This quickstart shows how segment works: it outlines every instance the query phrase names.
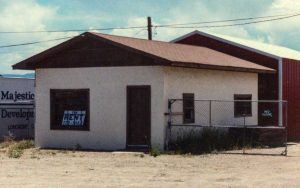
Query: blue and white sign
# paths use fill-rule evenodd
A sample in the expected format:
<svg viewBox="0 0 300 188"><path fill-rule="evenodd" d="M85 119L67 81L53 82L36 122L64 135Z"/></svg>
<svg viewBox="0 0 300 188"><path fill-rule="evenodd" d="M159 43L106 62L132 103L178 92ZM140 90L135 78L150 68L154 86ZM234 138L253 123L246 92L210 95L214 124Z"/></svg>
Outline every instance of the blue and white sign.
<svg viewBox="0 0 300 188"><path fill-rule="evenodd" d="M64 111L64 113L62 123L63 126L83 126L85 121L86 113L86 111L75 111L68 110Z"/></svg>
<svg viewBox="0 0 300 188"><path fill-rule="evenodd" d="M273 117L271 110L264 110L262 114L263 117Z"/></svg>

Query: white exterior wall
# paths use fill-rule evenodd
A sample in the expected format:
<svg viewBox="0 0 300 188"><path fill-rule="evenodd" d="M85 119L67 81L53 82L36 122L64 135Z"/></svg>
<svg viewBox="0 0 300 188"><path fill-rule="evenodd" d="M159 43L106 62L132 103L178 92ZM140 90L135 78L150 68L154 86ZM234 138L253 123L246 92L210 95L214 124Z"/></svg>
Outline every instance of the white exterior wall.
<svg viewBox="0 0 300 188"><path fill-rule="evenodd" d="M152 146L163 149L164 137L164 106L163 97L164 93L163 72L163 67L139 66L141 67L108 67L86 68L50 69L40 69L36 70L36 78L37 82L36 93L36 129L35 142L38 147L48 147L71 148L78 144L85 149L102 149L111 150L124 149L126 146L126 87L129 85L151 85L151 140ZM50 89L82 89L85 88L90 89L90 131L50 130Z"/></svg>
<svg viewBox="0 0 300 188"><path fill-rule="evenodd" d="M208 70L202 69L181 68L169 67L164 67L165 77L165 99L182 99L182 93L194 93L195 99L204 100L234 100L234 94L252 94L252 100L258 100L258 77L256 73L235 72L229 71ZM234 102L212 102L212 124L217 125L243 125L243 118L234 118ZM195 124L202 125L209 125L209 102L195 101ZM251 125L257 125L257 103L252 103L252 117L246 117L246 124ZM173 112L182 112L182 101L173 102ZM174 123L183 124L182 115L174 116ZM165 105L165 109L167 112L167 105ZM164 104L168 104L166 100Z"/></svg>
<svg viewBox="0 0 300 188"><path fill-rule="evenodd" d="M36 130L35 141L37 146L44 147L73 148L78 144L85 149L105 149L109 150L124 149L126 146L126 87L129 85L151 85L151 143L153 147L163 149L165 136L166 120L164 113L167 112L167 101L171 98L182 98L182 93L194 93L196 99L206 99L233 100L233 94L252 94L252 100L257 100L258 86L258 81L257 74L253 73L247 73L224 71L153 66L141 66L137 67L109 67L87 68L49 69L36 69ZM83 89L86 88L90 89L90 131L50 130L50 89ZM257 124L257 107L253 106L253 116L250 121ZM233 113L233 106L231 111L221 111L218 115L223 116L227 113ZM178 110L182 110L182 106Z"/></svg>

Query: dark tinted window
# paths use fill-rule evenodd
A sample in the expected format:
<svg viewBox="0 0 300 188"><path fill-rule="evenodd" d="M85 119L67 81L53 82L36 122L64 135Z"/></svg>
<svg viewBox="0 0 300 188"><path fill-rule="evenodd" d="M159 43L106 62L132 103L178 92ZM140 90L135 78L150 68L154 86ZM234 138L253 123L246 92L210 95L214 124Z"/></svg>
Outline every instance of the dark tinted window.
<svg viewBox="0 0 300 188"><path fill-rule="evenodd" d="M89 130L89 89L73 89L61 90L51 89L50 92L50 106L51 124L50 128L53 130Z"/></svg>
<svg viewBox="0 0 300 188"><path fill-rule="evenodd" d="M235 99L234 106L234 113L235 117L247 117L252 116L252 104L251 99L252 101L252 95L250 94L246 94L241 95L234 95L234 101ZM244 100L242 101L237 101L239 100ZM247 101L244 101L245 100ZM250 102L247 102L248 101Z"/></svg>
<svg viewBox="0 0 300 188"><path fill-rule="evenodd" d="M183 96L183 123L194 123L195 121L195 117L194 100L194 94L190 93L184 93Z"/></svg>

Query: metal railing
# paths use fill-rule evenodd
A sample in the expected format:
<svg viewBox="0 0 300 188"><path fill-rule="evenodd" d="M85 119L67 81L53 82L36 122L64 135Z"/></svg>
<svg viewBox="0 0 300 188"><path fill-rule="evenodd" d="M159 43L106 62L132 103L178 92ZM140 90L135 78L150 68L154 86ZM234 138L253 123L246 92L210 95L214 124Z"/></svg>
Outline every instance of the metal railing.
<svg viewBox="0 0 300 188"><path fill-rule="evenodd" d="M287 101L265 100L252 101L246 100L198 100L168 99L168 122L166 140L166 148L172 139L176 139L174 135L178 135L179 130L175 129L181 128L180 134L189 130L208 127L219 128L230 130L236 129L240 131L244 143L245 142L248 130L253 129L257 132L261 132L258 139L262 144L272 145L272 141L278 143L280 142L284 144L285 148L284 154L287 154L287 126L288 128L287 119ZM245 153L245 147L243 147L243 153ZM276 141L276 139L280 139L280 141ZM275 138L279 136L280 135L280 138ZM280 134L276 133L281 132Z"/></svg>

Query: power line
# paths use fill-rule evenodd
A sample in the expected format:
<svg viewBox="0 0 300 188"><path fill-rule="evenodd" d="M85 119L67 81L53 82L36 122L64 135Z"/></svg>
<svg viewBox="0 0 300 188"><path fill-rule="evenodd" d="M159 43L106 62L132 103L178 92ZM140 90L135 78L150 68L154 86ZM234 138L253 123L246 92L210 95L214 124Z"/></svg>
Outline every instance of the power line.
<svg viewBox="0 0 300 188"><path fill-rule="evenodd" d="M300 16L300 14L296 14L294 15L288 16L276 18L270 19L261 20L257 21L248 22L238 23L230 24L216 25L212 25L196 26L162 26L159 28L211 28L228 27L237 26L253 24L267 22L276 21L290 18Z"/></svg>
<svg viewBox="0 0 300 188"><path fill-rule="evenodd" d="M168 25L170 26L162 25L152 25L152 27L156 28L160 27L161 28L211 28L224 27L237 26L253 24L258 23L268 22L286 19L294 17L300 16L300 12L299 14L295 14L293 15L270 19L261 20L257 21L248 22L231 24L215 25L194 26L171 26L171 24ZM73 36L71 37L67 37L59 38L48 40L39 41L24 43L8 45L0 46L0 48L5 48L12 47L29 45L41 43L46 42L56 41L65 39L69 39L73 37L75 36ZM147 28L146 26L142 27L143 26L138 26L136 27L126 27L128 28L123 27L123 29L127 29L146 28L137 32L136 34L140 34L139 33ZM33 31L36 32L55 32L53 31ZM108 30L113 28L106 28L104 29L97 29L100 30ZM54 31L57 32L64 32L62 31ZM68 31L67 30L64 30L64 31ZM118 28L121 29L121 28L122 27ZM72 30L68 30L69 31L71 31ZM271 16L274 17L276 16Z"/></svg>
<svg viewBox="0 0 300 188"><path fill-rule="evenodd" d="M234 19L220 20L210 21L198 22L184 23L164 24L156 25L152 25L152 27L170 27L177 26L190 25L203 24L220 23L233 22L240 21L253 20L269 18L276 18L274 19L270 19L270 21L278 19L285 19L291 17L299 16L299 14L294 13L296 14L286 14L276 15L264 16L256 17L240 18ZM146 24L145 26L138 26L118 27L101 28L89 29L75 29L55 30L47 30L27 31L0 31L0 34L24 34L43 33L55 33L76 32L83 32L96 30L100 31L115 30L121 30L136 29L140 29L147 28ZM262 21L256 21L258 23ZM222 25L218 26L216 27L221 27ZM193 26L188 26L191 27L195 27ZM180 27L175 27L178 28L182 28Z"/></svg>
<svg viewBox="0 0 300 188"><path fill-rule="evenodd" d="M7 48L11 47L24 46L29 45L42 43L47 42L57 41L60 40L69 39L74 37L76 36L69 36L71 37L66 37L53 39L47 40L38 41L25 43L16 44L8 45L0 46L0 48ZM143 31L148 30L146 29L142 29L137 32L136 33L134 36L135 36L139 34Z"/></svg>
<svg viewBox="0 0 300 188"><path fill-rule="evenodd" d="M138 35L144 31L148 30L146 29L140 29L140 30L136 32L133 36L134 37L138 36Z"/></svg>
<svg viewBox="0 0 300 188"><path fill-rule="evenodd" d="M21 34L38 33L55 33L72 32L83 32L96 30L100 31L113 30L121 30L134 29L145 28L148 26L134 26L130 27L116 27L106 28L84 29L77 29L59 30L49 30L31 31L0 31L0 34Z"/></svg>
<svg viewBox="0 0 300 188"><path fill-rule="evenodd" d="M16 44L8 45L0 46L0 48L6 48L11 47L22 46L36 44L47 42L62 40L67 39L73 38L74 36L70 37L66 37L53 39L49 40L45 40L32 42L24 43Z"/></svg>
<svg viewBox="0 0 300 188"><path fill-rule="evenodd" d="M229 22L238 21L255 20L259 19L270 18L278 17L293 16L298 14L282 14L280 15L274 15L268 16L254 17L242 18L232 19L222 20L208 21L198 22L182 23L169 24L157 25L154 27L164 27L173 26L190 25L202 24L219 23Z"/></svg>

